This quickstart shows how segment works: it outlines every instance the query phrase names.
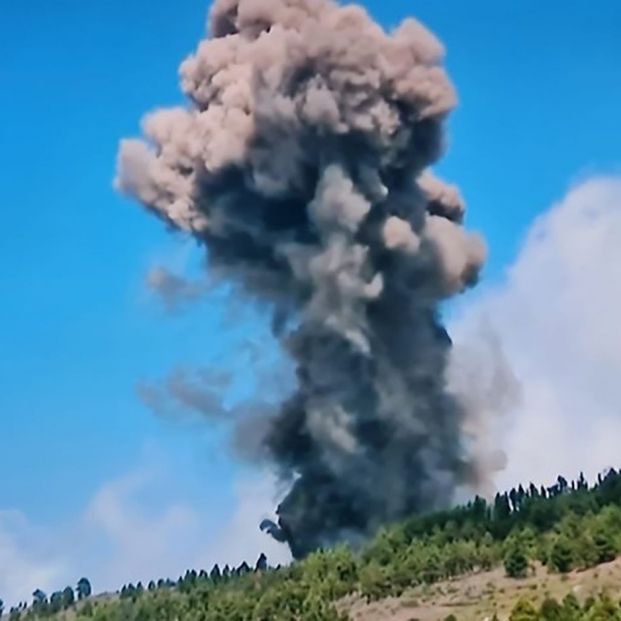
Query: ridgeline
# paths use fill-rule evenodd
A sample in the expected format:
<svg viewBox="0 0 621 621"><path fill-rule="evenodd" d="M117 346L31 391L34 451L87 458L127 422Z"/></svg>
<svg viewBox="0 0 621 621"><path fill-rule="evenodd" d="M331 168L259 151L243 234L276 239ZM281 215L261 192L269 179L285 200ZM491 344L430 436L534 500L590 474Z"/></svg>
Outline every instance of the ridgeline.
<svg viewBox="0 0 621 621"><path fill-rule="evenodd" d="M10 621L28 621L45 618L72 621L344 621L348 619L445 620L495 619L556 621L621 620L621 609L612 592L621 589L621 565L615 560L621 548L621 474L613 469L590 486L582 475L573 482L560 477L552 487L521 486L499 495L490 504L481 498L449 510L412 517L403 522L383 528L363 549L355 551L344 545L314 553L286 567L271 568L263 555L252 568L245 563L236 568L214 566L211 570L189 570L177 580L161 579L146 584L125 585L112 597L91 596L82 579L75 598L69 587L50 596L36 590L31 606L21 605L7 612Z"/></svg>

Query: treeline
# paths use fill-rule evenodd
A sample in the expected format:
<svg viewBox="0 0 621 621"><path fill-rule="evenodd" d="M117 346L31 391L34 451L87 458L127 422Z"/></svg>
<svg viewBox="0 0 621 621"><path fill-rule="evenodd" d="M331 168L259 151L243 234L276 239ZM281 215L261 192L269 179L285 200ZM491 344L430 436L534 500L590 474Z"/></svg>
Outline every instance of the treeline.
<svg viewBox="0 0 621 621"><path fill-rule="evenodd" d="M150 592L160 589L167 589L176 588L183 593L192 589L199 582L209 582L215 584L227 583L230 579L244 576L250 573L262 572L268 570L268 563L266 555L261 552L254 566L254 571L245 561L235 568L230 568L228 564L221 570L218 564L214 565L210 572L203 569L198 572L194 570L187 570L184 576L180 576L177 581L167 579L151 580L146 587ZM131 583L123 586L119 593L121 599L130 599L134 600L141 595L145 590L142 582L138 582L135 586Z"/></svg>
<svg viewBox="0 0 621 621"><path fill-rule="evenodd" d="M9 621L19 621L23 619L39 618L54 615L62 611L72 608L77 601L85 600L91 596L92 592L91 582L83 576L78 582L75 588L68 586L61 591L57 591L52 593L49 598L45 592L40 589L36 589L32 595L33 599L30 608L26 602L21 602L17 605L10 608L8 612L8 617ZM0 617L4 616L4 602L0 599Z"/></svg>
<svg viewBox="0 0 621 621"><path fill-rule="evenodd" d="M75 614L76 621L140 621L177 619L185 621L342 621L348 618L342 607L343 597L352 594L370 600L399 595L411 587L487 570L503 564L508 575L518 578L528 575L534 562L540 562L556 573L591 566L615 558L621 547L621 474L612 469L591 487L582 476L570 482L560 476L552 487L520 486L496 497L491 504L480 498L450 510L417 516L383 529L361 550L353 551L345 545L315 553L284 568L268 568L266 557L261 557L253 569L245 564L235 569L214 567L209 571L189 571L177 581L165 580L122 587L118 598L77 604ZM25 614L43 616L32 608ZM514 621L530 618L515 616Z"/></svg>

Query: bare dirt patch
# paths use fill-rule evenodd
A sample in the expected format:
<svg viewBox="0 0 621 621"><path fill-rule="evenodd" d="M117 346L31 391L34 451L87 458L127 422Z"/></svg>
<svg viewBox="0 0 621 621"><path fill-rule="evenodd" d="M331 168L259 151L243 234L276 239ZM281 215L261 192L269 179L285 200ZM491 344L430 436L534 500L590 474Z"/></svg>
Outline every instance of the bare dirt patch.
<svg viewBox="0 0 621 621"><path fill-rule="evenodd" d="M621 558L609 563L603 564L589 570L572 572L566 575L552 574L538 564L529 577L519 580L507 578L501 568L492 571L467 576L462 578L426 586L419 586L408 591L399 598L391 598L369 603L354 597L342 602L342 607L347 610L354 621L442 621L451 613L460 621L481 621L490 620L495 612L501 621L507 620L511 609L520 596L525 595L532 601L539 603L548 595L560 600L571 591L581 600L604 591L617 599L621 594Z"/></svg>

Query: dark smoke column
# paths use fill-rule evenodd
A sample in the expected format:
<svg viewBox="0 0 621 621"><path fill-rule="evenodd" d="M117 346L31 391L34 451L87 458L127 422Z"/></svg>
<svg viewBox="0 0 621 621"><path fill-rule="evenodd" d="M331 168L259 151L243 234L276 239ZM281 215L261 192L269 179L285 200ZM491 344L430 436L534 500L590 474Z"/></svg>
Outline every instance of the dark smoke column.
<svg viewBox="0 0 621 621"><path fill-rule="evenodd" d="M454 92L441 65L443 50L437 39L413 19L387 35L359 6L340 6L325 0L216 0L211 12L210 35L180 67L182 87L192 103L189 109L162 109L144 119L145 141L127 140L121 144L117 184L168 224L194 236L208 248L209 271L240 285L247 296L272 304L276 333L297 367L298 389L283 405L264 441L278 473L292 481L290 491L278 509L279 522L261 525L276 538L288 542L296 558L337 540L362 538L379 525L414 512L447 505L459 485L476 486L484 474L463 433L464 409L446 389L446 364L451 341L438 320L438 304L475 282L486 252L481 240L462 229L463 205L457 191L434 178L426 169L440 157L443 145L443 121L455 102Z"/></svg>

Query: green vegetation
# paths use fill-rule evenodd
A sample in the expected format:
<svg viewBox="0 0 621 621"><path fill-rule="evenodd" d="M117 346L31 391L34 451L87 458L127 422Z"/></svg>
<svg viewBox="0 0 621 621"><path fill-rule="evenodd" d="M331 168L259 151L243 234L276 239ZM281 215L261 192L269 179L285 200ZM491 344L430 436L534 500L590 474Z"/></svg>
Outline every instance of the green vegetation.
<svg viewBox="0 0 621 621"><path fill-rule="evenodd" d="M91 584L87 578L81 578L78 582L75 590L70 586L65 587L62 591L57 591L51 594L49 598L41 589L36 589L32 595L33 599L30 607L24 602L10 609L8 617L10 621L19 621L22 619L32 619L52 616L56 614L73 608L77 597L78 601L84 600L90 596L92 592ZM0 618L4 613L4 603L0 599Z"/></svg>
<svg viewBox="0 0 621 621"><path fill-rule="evenodd" d="M525 599L520 599L514 607L509 617L510 621L621 621L621 608L618 602L613 601L605 592L596 599L592 598L587 600L584 606L580 606L578 600L571 594L565 597L561 604L552 598L546 598L538 609L534 604Z"/></svg>
<svg viewBox="0 0 621 621"><path fill-rule="evenodd" d="M526 551L523 546L520 545L518 541L514 541L509 547L505 555L504 564L506 573L509 577L516 578L523 578L527 575L529 567L529 561Z"/></svg>
<svg viewBox="0 0 621 621"><path fill-rule="evenodd" d="M261 556L252 570L246 563L237 568L214 566L209 572L190 570L177 580L153 580L144 587L141 583L123 586L116 597L101 599L91 597L91 587L86 579L80 580L75 591L69 587L48 597L40 591L34 591L32 605L13 608L9 614L11 621L25 621L70 613L71 621L167 621L173 619L185 621L342 621L348 618L342 600L349 595L371 601L401 595L408 589L503 566L507 575L518 580L530 575L532 564L541 563L551 572L561 573L588 568L615 558L621 547L621 474L612 470L590 488L582 476L571 484L561 476L551 488L521 487L497 496L491 504L478 497L466 505L433 514L414 516L404 522L384 528L361 550L353 551L345 545L317 552L285 568L269 568L265 556ZM510 620L571 621L621 619L617 604L603 596L582 606L569 595L561 604L549 598L538 607L527 599L519 600L511 613Z"/></svg>

